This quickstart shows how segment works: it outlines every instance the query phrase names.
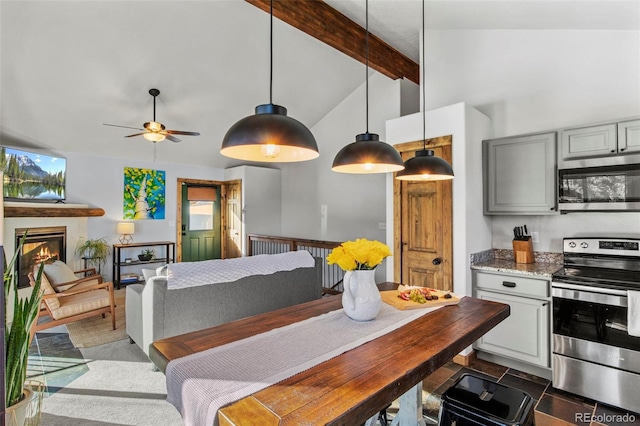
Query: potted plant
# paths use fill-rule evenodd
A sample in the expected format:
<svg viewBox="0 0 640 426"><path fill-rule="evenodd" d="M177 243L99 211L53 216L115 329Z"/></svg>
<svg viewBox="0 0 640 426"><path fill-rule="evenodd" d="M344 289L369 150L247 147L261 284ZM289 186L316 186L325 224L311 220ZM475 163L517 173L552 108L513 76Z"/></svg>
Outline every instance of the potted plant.
<svg viewBox="0 0 640 426"><path fill-rule="evenodd" d="M76 256L85 259L88 267L96 267L98 273L101 273L101 267L105 262L109 253L109 246L104 237L97 239L86 239L78 244L75 251Z"/></svg>
<svg viewBox="0 0 640 426"><path fill-rule="evenodd" d="M31 336L30 332L40 308L43 292L40 287L44 264L40 265L31 294L25 298L20 298L18 292L18 275L13 273L15 263L26 236L26 232L21 239L12 259L8 265L4 257L4 265L5 329L6 330L5 347L6 413L6 425L23 426L29 404L35 397L34 392L25 387L28 357ZM13 312L11 318L8 314L7 307L11 300L13 304Z"/></svg>
<svg viewBox="0 0 640 426"><path fill-rule="evenodd" d="M151 260L155 257L155 253L153 249L143 249L139 255L138 256L139 260L142 261L147 261Z"/></svg>

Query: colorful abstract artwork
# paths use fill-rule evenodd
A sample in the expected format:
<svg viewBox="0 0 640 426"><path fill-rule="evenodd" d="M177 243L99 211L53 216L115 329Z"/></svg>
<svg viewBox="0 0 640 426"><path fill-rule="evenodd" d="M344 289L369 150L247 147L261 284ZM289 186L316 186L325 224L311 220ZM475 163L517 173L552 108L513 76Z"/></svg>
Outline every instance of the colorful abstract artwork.
<svg viewBox="0 0 640 426"><path fill-rule="evenodd" d="M124 172L124 191L123 198L124 200L123 219L143 220L148 219L165 219L165 195L166 175L165 171L146 169L125 167Z"/></svg>

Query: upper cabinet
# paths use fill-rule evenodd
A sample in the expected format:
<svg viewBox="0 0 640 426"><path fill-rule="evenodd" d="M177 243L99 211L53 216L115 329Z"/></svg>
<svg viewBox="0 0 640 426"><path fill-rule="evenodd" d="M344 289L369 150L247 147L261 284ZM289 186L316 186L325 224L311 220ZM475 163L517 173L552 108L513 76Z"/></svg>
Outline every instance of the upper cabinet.
<svg viewBox="0 0 640 426"><path fill-rule="evenodd" d="M628 121L566 129L561 132L561 143L560 151L562 167L596 167L602 165L616 164L613 157L617 157L620 164L628 161L625 157L629 154L640 154L640 119ZM603 160L607 158L612 159L614 163ZM571 160L584 160L575 162Z"/></svg>
<svg viewBox="0 0 640 426"><path fill-rule="evenodd" d="M561 147L563 160L581 158L594 157L598 157L617 154L617 142L616 135L617 131L616 124L607 124L566 130L562 131L562 140Z"/></svg>
<svg viewBox="0 0 640 426"><path fill-rule="evenodd" d="M508 214L557 214L556 181L556 131L538 134L503 138L483 141L484 211L487 215Z"/></svg>
<svg viewBox="0 0 640 426"><path fill-rule="evenodd" d="M640 152L640 119L636 120L623 122L617 124L618 136L618 151L626 153L636 153Z"/></svg>

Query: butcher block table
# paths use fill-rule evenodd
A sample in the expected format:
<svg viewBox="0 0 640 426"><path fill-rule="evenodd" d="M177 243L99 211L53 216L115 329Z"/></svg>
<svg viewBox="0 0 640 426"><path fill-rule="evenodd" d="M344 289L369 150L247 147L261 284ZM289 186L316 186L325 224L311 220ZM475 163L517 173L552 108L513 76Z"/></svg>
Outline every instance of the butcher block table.
<svg viewBox="0 0 640 426"><path fill-rule="evenodd" d="M219 425L301 425L305 424L350 425L363 424L398 398L418 399L422 380L439 368L495 326L509 315L509 305L464 296L458 305L442 307L384 335L220 409L218 416ZM175 359L256 335L341 308L341 296L330 296L310 302L251 317L214 327L156 341L150 346L149 358L164 373L169 362ZM395 283L379 284L381 291L398 287ZM413 411L421 410L420 406L414 406ZM412 414L421 418L421 412Z"/></svg>

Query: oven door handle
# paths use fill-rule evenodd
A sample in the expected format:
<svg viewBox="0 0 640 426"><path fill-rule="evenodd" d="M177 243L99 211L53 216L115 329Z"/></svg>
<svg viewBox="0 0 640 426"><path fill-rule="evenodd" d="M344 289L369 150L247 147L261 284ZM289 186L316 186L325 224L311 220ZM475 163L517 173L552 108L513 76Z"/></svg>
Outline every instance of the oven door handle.
<svg viewBox="0 0 640 426"><path fill-rule="evenodd" d="M582 286L562 283L552 283L552 296L558 298L581 301L593 303L623 307L627 307L627 292L622 290L611 290L606 293L592 291L591 287Z"/></svg>

